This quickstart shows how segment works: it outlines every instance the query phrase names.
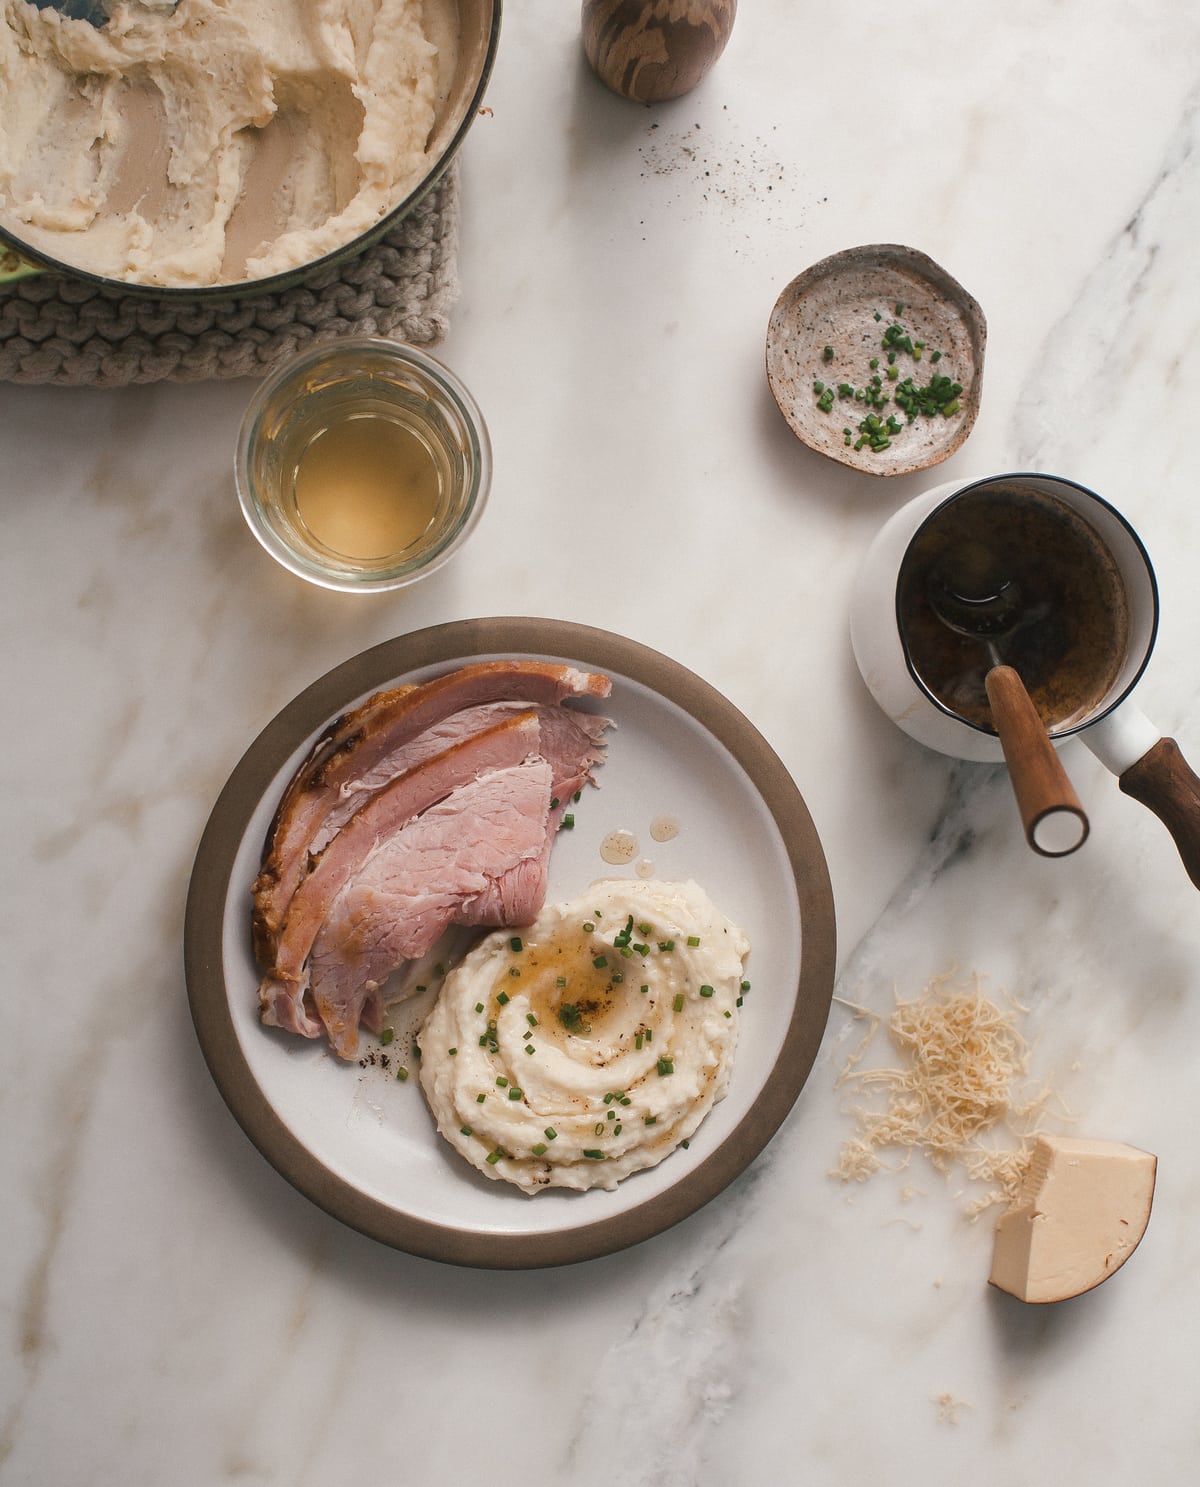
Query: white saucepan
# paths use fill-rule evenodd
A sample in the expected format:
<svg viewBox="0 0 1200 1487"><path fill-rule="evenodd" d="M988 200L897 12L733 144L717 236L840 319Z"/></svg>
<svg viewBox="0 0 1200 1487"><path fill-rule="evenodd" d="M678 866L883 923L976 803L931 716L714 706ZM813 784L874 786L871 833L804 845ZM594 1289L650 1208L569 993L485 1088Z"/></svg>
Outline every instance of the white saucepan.
<svg viewBox="0 0 1200 1487"><path fill-rule="evenodd" d="M988 727L969 721L933 694L919 674L908 646L897 599L902 567L916 537L953 502L988 485L1020 489L1037 499L1061 502L1088 523L1115 563L1128 604L1127 641L1106 691L1082 715L1047 730L1055 744L1075 734L1118 779L1122 791L1151 809L1169 829L1191 880L1200 888L1200 783L1172 739L1164 737L1129 698L1148 662L1158 629L1158 587L1147 553L1128 521L1107 501L1072 481L1043 474L1019 473L942 484L908 502L885 523L867 552L852 595L851 638L856 660L867 686L884 712L912 738L951 757L984 762L1001 762L1004 757L998 737Z"/></svg>

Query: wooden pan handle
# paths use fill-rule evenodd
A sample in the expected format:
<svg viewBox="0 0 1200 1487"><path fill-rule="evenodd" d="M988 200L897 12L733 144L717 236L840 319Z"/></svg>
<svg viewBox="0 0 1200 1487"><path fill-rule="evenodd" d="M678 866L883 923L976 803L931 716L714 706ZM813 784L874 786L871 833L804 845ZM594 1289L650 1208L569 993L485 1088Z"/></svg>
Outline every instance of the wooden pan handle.
<svg viewBox="0 0 1200 1487"><path fill-rule="evenodd" d="M1078 849L1088 837L1089 820L1048 736L1047 730L1016 670L1004 665L993 667L984 681L994 723L1001 742L1028 843L1036 852L1046 856L1064 856Z"/></svg>
<svg viewBox="0 0 1200 1487"><path fill-rule="evenodd" d="M1149 808L1166 826L1175 842L1188 875L1195 886L1200 887L1200 779L1190 768L1174 740L1164 736L1146 754L1118 777L1121 791Z"/></svg>

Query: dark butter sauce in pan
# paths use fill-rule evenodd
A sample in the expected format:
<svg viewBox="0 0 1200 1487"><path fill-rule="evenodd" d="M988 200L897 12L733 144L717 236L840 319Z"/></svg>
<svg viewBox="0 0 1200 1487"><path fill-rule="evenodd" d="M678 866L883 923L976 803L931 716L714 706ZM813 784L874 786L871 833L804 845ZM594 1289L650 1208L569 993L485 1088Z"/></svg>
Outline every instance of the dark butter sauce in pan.
<svg viewBox="0 0 1200 1487"><path fill-rule="evenodd" d="M1095 528L1064 502L1017 481L971 487L942 506L919 528L902 561L897 588L897 619L909 663L922 685L948 710L983 731L995 732L983 682L990 667L998 662L1014 667L1048 729L1069 729L1097 709L1117 679L1129 642L1129 603L1117 565ZM989 573L1017 584L1021 598L1016 622L996 641L993 655L981 639L955 633L934 612L929 593L932 574L979 567L982 559Z"/></svg>

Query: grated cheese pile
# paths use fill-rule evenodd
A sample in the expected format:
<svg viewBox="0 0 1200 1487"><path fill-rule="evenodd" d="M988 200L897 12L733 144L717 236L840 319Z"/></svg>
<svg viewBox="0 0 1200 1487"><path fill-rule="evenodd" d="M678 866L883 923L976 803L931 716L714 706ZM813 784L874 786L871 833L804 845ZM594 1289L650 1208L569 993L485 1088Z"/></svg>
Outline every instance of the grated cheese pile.
<svg viewBox="0 0 1200 1487"><path fill-rule="evenodd" d="M868 1018L872 1024L861 1044L851 1055L838 1081L879 1097L874 1108L855 1107L856 1135L844 1144L834 1175L845 1181L864 1181L881 1167L879 1152L886 1148L923 1151L935 1168L945 1173L960 1163L970 1178L994 1184L986 1196L970 1204L972 1214L1015 1197L1026 1168L1037 1118L1049 1095L1046 1089L1030 1092L1027 1077L1028 1046L1017 1025L1017 1008L1006 1012L982 994L977 976L966 987L952 988L945 976L932 982L916 1000L899 1001L886 1025L892 1041L904 1061L898 1068L857 1068L883 1020L867 1009L847 1002L857 1017Z"/></svg>

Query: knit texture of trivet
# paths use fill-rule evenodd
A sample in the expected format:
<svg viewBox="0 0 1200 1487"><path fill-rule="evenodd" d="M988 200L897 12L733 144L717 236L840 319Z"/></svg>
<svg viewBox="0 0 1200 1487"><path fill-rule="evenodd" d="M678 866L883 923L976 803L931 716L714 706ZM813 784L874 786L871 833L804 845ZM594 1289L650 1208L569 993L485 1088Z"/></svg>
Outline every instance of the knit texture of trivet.
<svg viewBox="0 0 1200 1487"><path fill-rule="evenodd" d="M132 295L63 276L43 274L0 287L0 381L31 384L114 386L162 381L190 381L263 375L304 346L346 335L380 335L424 346L438 342L448 329L448 312L457 297L458 173L453 165L420 204L377 242L349 260L326 268L302 284L274 292L191 301Z"/></svg>

